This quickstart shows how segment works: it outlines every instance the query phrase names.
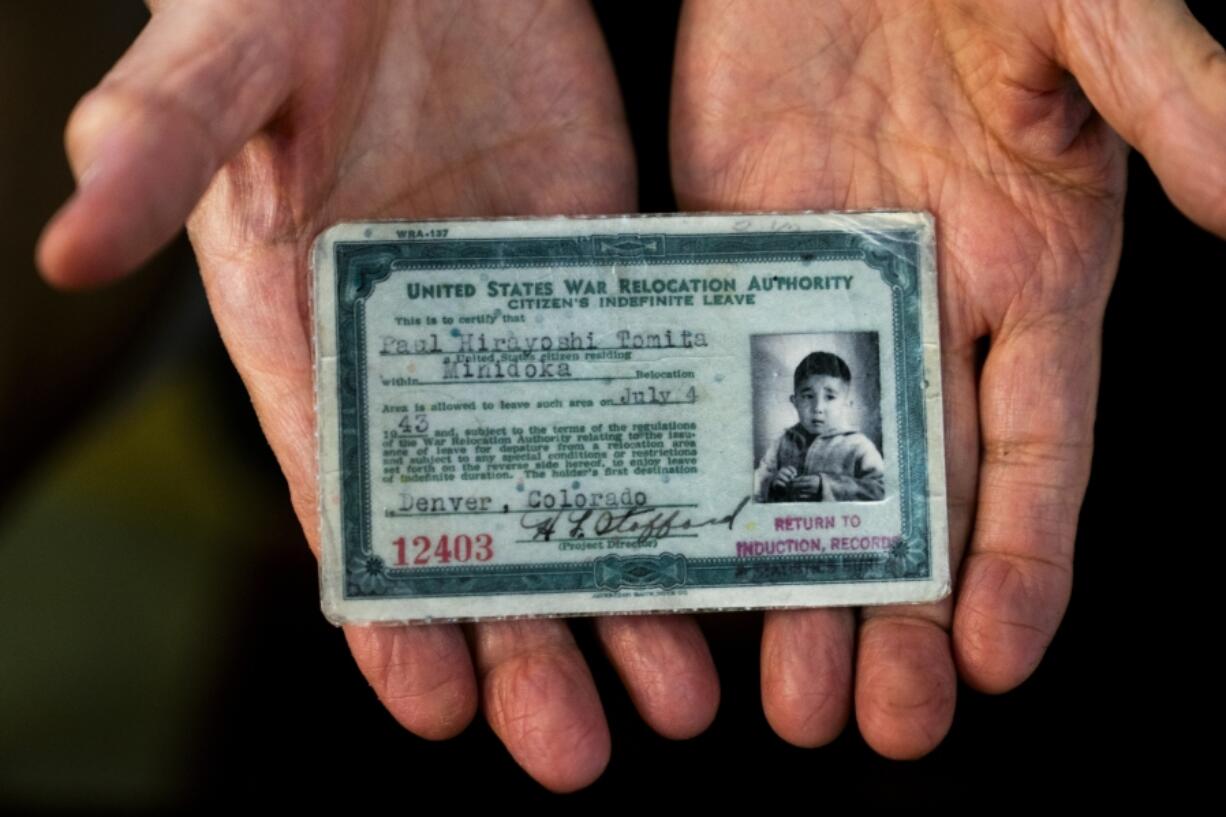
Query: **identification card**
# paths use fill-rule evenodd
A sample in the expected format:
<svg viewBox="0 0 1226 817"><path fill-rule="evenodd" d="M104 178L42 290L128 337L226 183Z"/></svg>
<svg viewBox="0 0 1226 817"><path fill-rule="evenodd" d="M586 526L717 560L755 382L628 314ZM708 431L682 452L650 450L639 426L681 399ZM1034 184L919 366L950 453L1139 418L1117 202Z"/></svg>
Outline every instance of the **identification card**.
<svg viewBox="0 0 1226 817"><path fill-rule="evenodd" d="M324 613L335 623L869 604L932 601L949 592L939 336L933 222L923 213L674 216L353 223L332 227L315 243L313 292L320 476L321 578Z"/></svg>

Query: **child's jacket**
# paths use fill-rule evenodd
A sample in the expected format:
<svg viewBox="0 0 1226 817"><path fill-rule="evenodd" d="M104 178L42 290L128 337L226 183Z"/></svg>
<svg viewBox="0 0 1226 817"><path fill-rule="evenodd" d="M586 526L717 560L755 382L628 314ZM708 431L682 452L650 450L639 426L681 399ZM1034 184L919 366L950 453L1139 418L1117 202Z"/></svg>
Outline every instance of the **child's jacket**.
<svg viewBox="0 0 1226 817"><path fill-rule="evenodd" d="M768 449L755 474L755 499L760 502L792 501L789 490L772 486L778 470L791 466L801 475L821 474L822 482L818 501L877 501L884 497L884 460L869 437L857 431L838 431L812 436L799 423L784 432Z"/></svg>

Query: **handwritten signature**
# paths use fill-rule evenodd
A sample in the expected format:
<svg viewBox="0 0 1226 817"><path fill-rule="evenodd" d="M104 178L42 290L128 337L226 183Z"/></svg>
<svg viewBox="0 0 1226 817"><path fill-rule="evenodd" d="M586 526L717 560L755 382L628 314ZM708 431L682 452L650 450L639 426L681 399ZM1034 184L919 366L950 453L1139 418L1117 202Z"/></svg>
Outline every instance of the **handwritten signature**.
<svg viewBox="0 0 1226 817"><path fill-rule="evenodd" d="M703 527L725 525L731 530L737 517L751 499L747 494L728 514L699 519L684 515L681 509L662 509L648 505L613 510L533 511L525 512L520 519L521 527L533 531L532 541L549 541L561 531L570 539L611 537L637 534L637 541L641 543L651 539L664 538L674 531L692 530Z"/></svg>

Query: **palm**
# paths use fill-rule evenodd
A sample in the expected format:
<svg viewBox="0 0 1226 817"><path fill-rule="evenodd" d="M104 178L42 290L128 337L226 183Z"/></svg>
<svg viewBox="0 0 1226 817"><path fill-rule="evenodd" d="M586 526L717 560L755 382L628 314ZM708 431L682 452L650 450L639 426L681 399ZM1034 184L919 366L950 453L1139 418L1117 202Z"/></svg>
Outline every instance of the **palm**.
<svg viewBox="0 0 1226 817"><path fill-rule="evenodd" d="M961 577L953 652L965 677L984 689L1005 689L1020 681L1035 666L1062 615L1070 580L1072 534L1085 482L1098 360L1097 327L1118 258L1126 148L1057 70L1044 75L1038 53L1029 55L1038 90L1007 86L993 73L1003 55L991 38L940 3L883 2L778 3L730 10L692 3L685 8L674 86L673 157L678 198L686 208L759 210L897 208L928 210L937 216L952 545L955 570L977 510L972 554ZM853 616L845 610L768 616L763 650L764 702L774 727L794 742L813 744L833 738L847 716L854 673L857 714L868 741L888 755L924 753L940 739L952 715L954 667L944 631L953 621L952 602L929 608L885 608L863 611L857 671L852 673ZM977 342L990 336L993 348L977 384Z"/></svg>
<svg viewBox="0 0 1226 817"><path fill-rule="evenodd" d="M1059 296L1059 305L1101 297L1115 252L1124 186L1125 146L1093 113L1070 81L1041 96L1020 89L1011 100L973 74L979 66L954 55L964 22L943 18L931 3L833 3L813 9L776 4L766 19L755 9L756 26L725 12L704 22L705 6L690 7L687 22L704 36L683 40L674 121L674 171L679 194L688 208L850 209L892 207L930 210L940 222L944 304L953 323L948 337L960 347L1000 325L1005 311L1023 288L1040 287Z"/></svg>
<svg viewBox="0 0 1226 817"><path fill-rule="evenodd" d="M309 245L322 229L341 220L573 212L621 212L634 204L633 166L618 97L597 30L583 8L555 9L466 7L444 4L361 5L361 15L346 9L300 21L293 46L311 50L293 58L301 92L291 97L280 115L223 168L188 224L217 319L233 357L252 390L266 430L288 476L302 522L316 548L310 345L306 311ZM586 25L589 42L571 35L575 24Z"/></svg>

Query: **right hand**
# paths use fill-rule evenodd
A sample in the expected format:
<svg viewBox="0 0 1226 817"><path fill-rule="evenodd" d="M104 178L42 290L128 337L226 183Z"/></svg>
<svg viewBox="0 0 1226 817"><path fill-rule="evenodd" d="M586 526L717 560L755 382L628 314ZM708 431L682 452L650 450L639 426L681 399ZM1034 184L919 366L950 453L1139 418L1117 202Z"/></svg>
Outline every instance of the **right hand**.
<svg viewBox="0 0 1226 817"><path fill-rule="evenodd" d="M312 551L319 554L308 252L315 235L334 222L357 219L627 212L635 207L635 167L612 69L591 9L582 2L327 2L296 4L231 0L156 2L154 18L129 51L72 115L66 141L79 188L44 233L37 255L46 279L65 288L100 284L134 269L174 236L186 218L214 316L288 481L292 498ZM423 737L438 739L457 735L473 717L480 693L489 722L520 765L552 790L572 790L594 781L607 763L611 743L595 684L564 620L539 620L475 624L468 640L457 625L344 628L354 659L398 722ZM702 731L714 716L720 694L709 652L693 618L649 616L598 620L596 630L643 718L666 737L687 737Z"/></svg>
<svg viewBox="0 0 1226 817"><path fill-rule="evenodd" d="M798 501L814 501L819 498L822 485L822 476L818 473L794 478L790 485L790 494L792 499Z"/></svg>

